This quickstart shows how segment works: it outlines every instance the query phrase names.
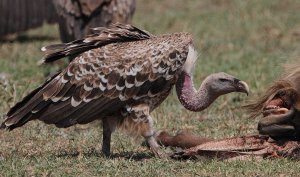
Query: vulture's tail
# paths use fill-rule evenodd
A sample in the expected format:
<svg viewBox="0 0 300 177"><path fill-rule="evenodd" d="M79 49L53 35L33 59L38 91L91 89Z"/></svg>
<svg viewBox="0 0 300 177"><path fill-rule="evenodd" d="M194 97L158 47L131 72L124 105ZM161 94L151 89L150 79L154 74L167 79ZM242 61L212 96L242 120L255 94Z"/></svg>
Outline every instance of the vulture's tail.
<svg viewBox="0 0 300 177"><path fill-rule="evenodd" d="M14 105L4 117L4 121L0 124L0 129L6 129L11 130L15 128L19 127L31 120L30 118L31 114L30 114L34 107L35 109L43 99L43 94L41 90L53 80L59 73L60 72L58 72L50 78L42 85L33 91L25 97L21 101Z"/></svg>
<svg viewBox="0 0 300 177"><path fill-rule="evenodd" d="M40 64L52 62L64 57L71 56L75 56L91 49L100 47L109 44L119 42L128 42L132 41L148 39L153 36L149 33L139 29L133 26L127 24L127 25L116 23L118 24L113 24L108 27L101 27L90 29L92 30L92 34L83 39L73 41L68 43L58 44L47 46L40 49L46 53L46 54L40 62Z"/></svg>

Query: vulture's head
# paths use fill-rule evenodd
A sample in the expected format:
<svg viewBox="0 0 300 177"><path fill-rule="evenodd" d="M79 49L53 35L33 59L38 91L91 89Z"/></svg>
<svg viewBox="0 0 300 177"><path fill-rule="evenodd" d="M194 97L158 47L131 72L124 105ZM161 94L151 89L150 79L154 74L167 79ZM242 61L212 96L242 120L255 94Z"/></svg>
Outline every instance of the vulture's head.
<svg viewBox="0 0 300 177"><path fill-rule="evenodd" d="M206 77L197 92L193 85L191 77L183 72L183 73L177 81L176 86L177 95L182 105L187 109L191 111L198 112L204 110L220 96L228 93L235 92L242 92L248 95L249 91L249 87L245 82L240 80L235 77L225 73L221 72L212 74Z"/></svg>
<svg viewBox="0 0 300 177"><path fill-rule="evenodd" d="M238 79L233 76L223 72L219 72L221 73L215 73L210 75L205 79L205 83L209 85L209 88L212 93L216 93L218 96L233 92L242 92L247 94L248 96L249 92L249 88L246 82L242 81Z"/></svg>
<svg viewBox="0 0 300 177"><path fill-rule="evenodd" d="M300 83L300 72L299 65L295 65L298 67L288 67L286 74L279 80L275 81L267 90L261 97L254 101L250 104L246 106L250 112L253 118L254 117L262 116L258 124L258 130L260 134L269 135L276 139L299 139L300 135Z"/></svg>

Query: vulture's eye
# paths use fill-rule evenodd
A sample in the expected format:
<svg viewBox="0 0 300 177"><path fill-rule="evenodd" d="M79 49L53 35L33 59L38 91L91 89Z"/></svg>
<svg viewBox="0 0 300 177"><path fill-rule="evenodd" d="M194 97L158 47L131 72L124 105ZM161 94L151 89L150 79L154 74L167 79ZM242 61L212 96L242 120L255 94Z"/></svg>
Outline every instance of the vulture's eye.
<svg viewBox="0 0 300 177"><path fill-rule="evenodd" d="M220 78L219 81L224 82L230 81L229 80L224 78Z"/></svg>

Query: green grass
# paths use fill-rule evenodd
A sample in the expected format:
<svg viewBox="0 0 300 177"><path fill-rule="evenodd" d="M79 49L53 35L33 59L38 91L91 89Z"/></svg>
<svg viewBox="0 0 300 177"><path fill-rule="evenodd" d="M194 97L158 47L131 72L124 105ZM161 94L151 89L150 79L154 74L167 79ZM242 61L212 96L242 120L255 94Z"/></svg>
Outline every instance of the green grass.
<svg viewBox="0 0 300 177"><path fill-rule="evenodd" d="M300 56L300 2L296 0L201 0L190 0L186 1L178 0L138 0L137 11L132 22L136 25L156 34L186 31L193 34L196 47L200 53L194 77L198 87L203 78L210 73L222 71L232 74L249 83L252 92L249 98L241 94L231 94L221 97L208 109L200 113L192 113L187 111L181 106L174 93L153 113L156 129L165 128L173 132L179 129L188 129L200 135L215 138L222 138L256 133L256 125L258 120L249 119L247 113L239 107L253 98L262 94L267 86L275 79L279 77L282 70L282 64L296 62ZM120 133L114 133L113 138L112 149L114 153L114 159L106 159L101 156L100 151L102 131L98 124L89 125L87 129L78 126L65 129L60 129L36 121L32 121L24 126L11 132L0 132L0 176L119 176L229 176L296 176L300 174L299 162L286 159L271 159L259 161L245 161L225 162L214 159L198 161L185 161L163 160L154 158L147 148L139 146L142 140L134 140ZM41 28L29 31L26 35L13 42L9 41L0 43L0 73L9 73L9 82L5 84L0 84L0 114L3 115L15 102L19 100L31 90L43 82L45 73L56 70L57 66L38 67L36 63L43 56L39 49L45 45L59 42L57 26L45 25Z"/></svg>

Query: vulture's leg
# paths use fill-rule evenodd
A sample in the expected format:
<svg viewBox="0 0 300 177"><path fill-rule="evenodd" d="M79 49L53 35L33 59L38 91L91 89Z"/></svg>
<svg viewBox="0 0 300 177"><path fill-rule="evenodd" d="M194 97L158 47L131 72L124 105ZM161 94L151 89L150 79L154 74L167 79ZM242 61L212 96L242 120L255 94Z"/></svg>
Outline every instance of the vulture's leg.
<svg viewBox="0 0 300 177"><path fill-rule="evenodd" d="M134 125L135 130L133 130L138 132L135 132L143 136L150 147L151 151L155 154L155 156L162 158L162 157L166 157L166 153L162 152L160 146L157 142L157 141L155 137L155 132L153 126L153 120L151 116L150 115L150 109L148 105L146 104L140 104L130 108L131 112L130 114L130 118L132 122Z"/></svg>
<svg viewBox="0 0 300 177"><path fill-rule="evenodd" d="M117 125L117 118L113 117L107 117L109 118L105 118L101 121L103 121L102 125L103 127L103 137L102 152L104 155L104 156L108 157L110 156L111 140L111 135L115 129Z"/></svg>
<svg viewBox="0 0 300 177"><path fill-rule="evenodd" d="M154 135L155 133L153 126L153 120L151 116L147 116L147 122L144 123L146 124L142 130L142 135L146 140L149 146L150 146L150 150L155 154L155 156L162 158L167 157L167 154L161 150L161 148L156 139Z"/></svg>

